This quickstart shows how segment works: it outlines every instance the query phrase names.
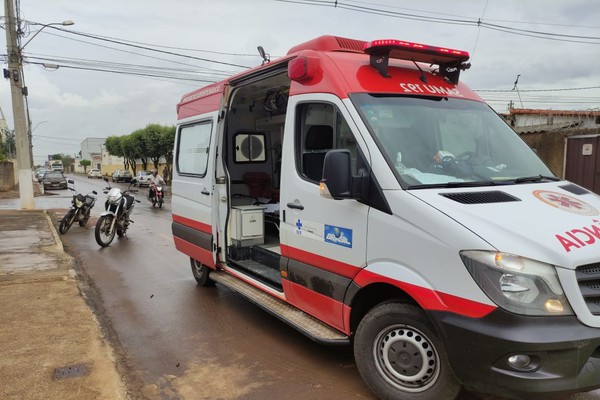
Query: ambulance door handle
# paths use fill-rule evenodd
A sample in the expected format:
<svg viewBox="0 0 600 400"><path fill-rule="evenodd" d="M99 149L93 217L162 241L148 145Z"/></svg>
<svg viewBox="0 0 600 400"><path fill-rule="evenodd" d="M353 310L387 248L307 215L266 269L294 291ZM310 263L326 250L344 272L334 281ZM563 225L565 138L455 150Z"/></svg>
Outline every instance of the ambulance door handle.
<svg viewBox="0 0 600 400"><path fill-rule="evenodd" d="M202 189L201 194L209 196L207 195L210 195L210 192L205 188L203 188L203 191Z"/></svg>
<svg viewBox="0 0 600 400"><path fill-rule="evenodd" d="M291 208L292 209L304 210L304 206L300 204L292 203L287 203L287 207Z"/></svg>

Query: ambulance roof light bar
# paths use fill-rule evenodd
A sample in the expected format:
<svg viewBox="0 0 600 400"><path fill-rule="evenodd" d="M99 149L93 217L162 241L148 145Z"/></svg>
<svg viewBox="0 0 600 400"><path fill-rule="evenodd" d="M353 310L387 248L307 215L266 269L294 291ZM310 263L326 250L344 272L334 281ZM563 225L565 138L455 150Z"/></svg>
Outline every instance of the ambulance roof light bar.
<svg viewBox="0 0 600 400"><path fill-rule="evenodd" d="M384 77L389 78L388 68L389 58L409 60L416 62L422 62L440 66L439 73L447 80L451 83L456 85L459 80L460 71L468 69L471 65L466 62L469 58L469 53L464 51L421 44L391 39L386 39L382 40L377 40L365 43L363 47L363 51L370 55L370 64Z"/></svg>

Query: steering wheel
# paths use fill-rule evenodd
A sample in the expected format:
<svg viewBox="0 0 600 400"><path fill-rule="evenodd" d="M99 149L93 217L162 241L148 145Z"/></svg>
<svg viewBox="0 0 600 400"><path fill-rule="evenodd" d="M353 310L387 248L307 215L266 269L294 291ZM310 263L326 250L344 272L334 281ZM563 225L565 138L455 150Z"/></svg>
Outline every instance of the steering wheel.
<svg viewBox="0 0 600 400"><path fill-rule="evenodd" d="M477 153L473 151L465 151L455 156L455 160L456 159L460 161L467 161L471 159L471 158L475 158L477 155Z"/></svg>

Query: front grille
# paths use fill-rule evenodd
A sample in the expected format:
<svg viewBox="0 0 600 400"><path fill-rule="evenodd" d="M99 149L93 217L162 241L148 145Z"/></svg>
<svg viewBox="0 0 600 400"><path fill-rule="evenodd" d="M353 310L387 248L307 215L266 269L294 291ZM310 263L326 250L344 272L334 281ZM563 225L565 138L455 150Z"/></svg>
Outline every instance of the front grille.
<svg viewBox="0 0 600 400"><path fill-rule="evenodd" d="M588 308L593 315L600 315L600 263L595 263L582 266L576 267L576 277L580 291Z"/></svg>

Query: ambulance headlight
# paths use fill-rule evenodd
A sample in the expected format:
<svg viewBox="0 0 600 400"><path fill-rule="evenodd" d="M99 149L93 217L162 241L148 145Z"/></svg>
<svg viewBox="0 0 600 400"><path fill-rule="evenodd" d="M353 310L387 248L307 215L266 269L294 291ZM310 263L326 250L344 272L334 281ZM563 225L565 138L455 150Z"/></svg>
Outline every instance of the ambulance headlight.
<svg viewBox="0 0 600 400"><path fill-rule="evenodd" d="M561 286L554 266L537 261L509 254L490 251L462 251L460 255L469 272L480 287L492 301L505 310L519 314L540 316L555 315L572 315L573 312L565 296Z"/></svg>

